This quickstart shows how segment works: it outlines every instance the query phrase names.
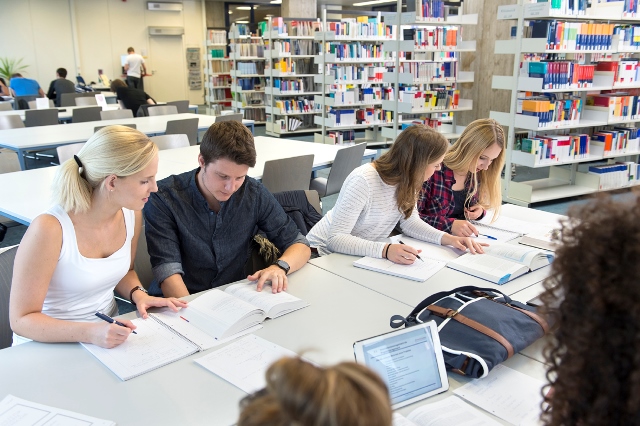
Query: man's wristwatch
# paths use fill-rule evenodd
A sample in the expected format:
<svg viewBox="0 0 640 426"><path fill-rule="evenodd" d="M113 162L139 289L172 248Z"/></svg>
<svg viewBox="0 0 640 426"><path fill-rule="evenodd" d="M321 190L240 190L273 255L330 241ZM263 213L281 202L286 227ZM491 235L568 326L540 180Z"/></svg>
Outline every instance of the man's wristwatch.
<svg viewBox="0 0 640 426"><path fill-rule="evenodd" d="M275 265L279 267L285 271L285 275L287 275L290 269L290 267L288 263L285 261L280 259L275 262Z"/></svg>
<svg viewBox="0 0 640 426"><path fill-rule="evenodd" d="M147 290L140 286L135 286L137 287L132 288L130 292L129 299L134 306L136 306L136 303L133 301L132 296L135 291L139 290L145 293L146 294L148 294Z"/></svg>

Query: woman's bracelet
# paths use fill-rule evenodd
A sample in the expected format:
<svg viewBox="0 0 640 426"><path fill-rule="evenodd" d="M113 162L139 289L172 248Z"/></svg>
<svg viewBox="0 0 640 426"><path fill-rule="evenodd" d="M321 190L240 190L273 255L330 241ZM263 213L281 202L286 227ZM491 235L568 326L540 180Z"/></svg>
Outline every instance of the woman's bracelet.
<svg viewBox="0 0 640 426"><path fill-rule="evenodd" d="M384 258L387 259L388 259L388 252L391 244L388 244L385 249L384 254Z"/></svg>

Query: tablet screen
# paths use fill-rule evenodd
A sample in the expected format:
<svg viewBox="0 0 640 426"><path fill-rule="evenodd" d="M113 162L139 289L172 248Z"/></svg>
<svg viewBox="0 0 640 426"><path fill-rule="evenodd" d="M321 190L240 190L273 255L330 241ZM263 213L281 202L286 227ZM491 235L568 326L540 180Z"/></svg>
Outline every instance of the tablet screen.
<svg viewBox="0 0 640 426"><path fill-rule="evenodd" d="M379 374L387 385L393 406L404 405L403 402L422 396L426 397L447 389L448 383L444 386L442 381L443 373L439 365L437 355L441 350L438 342L434 344L432 333L429 327L417 326L405 330L401 333L391 333L383 338L375 338L370 341L361 341L361 346L364 363Z"/></svg>

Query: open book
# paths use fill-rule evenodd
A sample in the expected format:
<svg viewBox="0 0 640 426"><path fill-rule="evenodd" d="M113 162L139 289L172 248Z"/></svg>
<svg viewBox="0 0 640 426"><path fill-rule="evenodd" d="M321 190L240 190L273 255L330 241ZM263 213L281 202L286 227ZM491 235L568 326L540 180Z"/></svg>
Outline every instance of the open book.
<svg viewBox="0 0 640 426"><path fill-rule="evenodd" d="M508 244L495 243L484 248L485 254L477 254L473 255L469 253L451 261L447 265L448 267L501 285L526 273L543 267L550 264L554 258L554 255L534 248Z"/></svg>
<svg viewBox="0 0 640 426"><path fill-rule="evenodd" d="M492 229L509 232L519 236L532 233L538 234L547 232L560 226L560 224L555 225L536 223L508 217L501 215L497 218L495 222L491 223L492 215L488 213L481 221L471 221L476 226L480 226L486 230Z"/></svg>
<svg viewBox="0 0 640 426"><path fill-rule="evenodd" d="M353 262L354 266L399 277L422 282L425 281L447 265L442 261L425 258L424 255L421 255L422 260L416 259L414 263L410 265L397 264L389 260L381 258L364 257Z"/></svg>
<svg viewBox="0 0 640 426"><path fill-rule="evenodd" d="M177 312L164 308L149 314L149 320L137 319L132 321L137 327L137 334L131 334L123 344L111 349L83 343L84 347L124 381L186 357L196 352L206 350L260 328L260 323L267 317L274 318L307 306L306 302L285 292L273 294L270 286L264 285L262 292L257 292L255 283L245 281L228 287L224 291L212 290L190 302L188 307Z"/></svg>
<svg viewBox="0 0 640 426"><path fill-rule="evenodd" d="M406 417L397 412L393 413L393 421L392 426L448 426L452 425L463 426L497 426L501 424L482 412L454 396L450 396L439 401L424 405L414 410Z"/></svg>
<svg viewBox="0 0 640 426"><path fill-rule="evenodd" d="M533 233L524 235L519 242L521 244L535 247L546 250L555 251L559 244L557 239L560 231L557 229L553 229L546 232L537 234Z"/></svg>

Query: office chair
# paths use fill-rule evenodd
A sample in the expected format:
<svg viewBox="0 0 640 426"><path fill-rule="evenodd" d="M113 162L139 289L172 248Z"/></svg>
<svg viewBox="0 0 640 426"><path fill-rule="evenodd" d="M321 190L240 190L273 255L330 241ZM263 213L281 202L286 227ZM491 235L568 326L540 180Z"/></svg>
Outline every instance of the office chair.
<svg viewBox="0 0 640 426"><path fill-rule="evenodd" d="M362 164L362 160L366 146L366 142L356 145L340 149L337 153L327 178L318 177L310 181L310 189L316 190L321 198L334 194L339 193L343 183L348 175L356 168Z"/></svg>
<svg viewBox="0 0 640 426"><path fill-rule="evenodd" d="M13 334L9 320L9 297L10 293L13 269L13 265L18 246L17 245L9 248L4 251L0 252L0 349L9 348L13 342Z"/></svg>
<svg viewBox="0 0 640 426"><path fill-rule="evenodd" d="M309 183L313 167L314 154L288 158L266 161L264 165L264 169L262 179L262 184L272 193L297 190L309 190Z"/></svg>

